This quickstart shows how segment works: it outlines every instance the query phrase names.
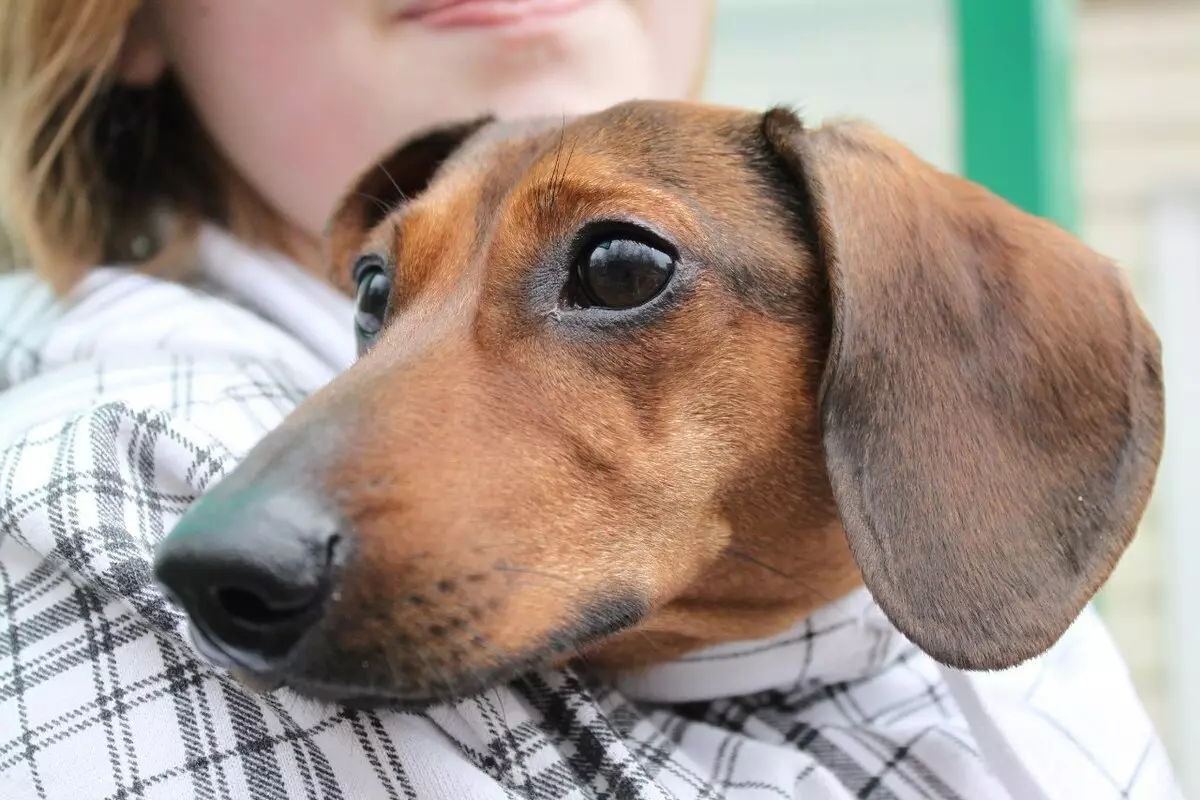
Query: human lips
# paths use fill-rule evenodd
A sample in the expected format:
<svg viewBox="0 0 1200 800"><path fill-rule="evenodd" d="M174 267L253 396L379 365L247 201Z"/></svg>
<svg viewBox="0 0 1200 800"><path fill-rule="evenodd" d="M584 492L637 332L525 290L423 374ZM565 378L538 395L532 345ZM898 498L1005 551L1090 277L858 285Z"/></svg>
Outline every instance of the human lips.
<svg viewBox="0 0 1200 800"><path fill-rule="evenodd" d="M390 19L401 22L418 22L428 26L441 28L496 27L568 14L581 8L595 0L390 0L387 11Z"/></svg>

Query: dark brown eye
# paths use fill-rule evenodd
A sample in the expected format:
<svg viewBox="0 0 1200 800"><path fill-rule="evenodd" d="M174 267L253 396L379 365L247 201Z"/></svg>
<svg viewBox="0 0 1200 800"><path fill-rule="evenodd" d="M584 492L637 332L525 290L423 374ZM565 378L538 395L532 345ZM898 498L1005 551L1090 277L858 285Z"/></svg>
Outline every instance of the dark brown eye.
<svg viewBox="0 0 1200 800"><path fill-rule="evenodd" d="M382 328L387 311L391 290L392 281L386 271L383 260L376 256L365 256L355 264L354 275L357 285L355 316L355 324L360 352L364 352L372 344Z"/></svg>
<svg viewBox="0 0 1200 800"><path fill-rule="evenodd" d="M675 269L675 257L656 247L638 240L616 238L603 241L583 253L577 268L583 298L588 306L615 309L629 309L645 304L659 294L668 283Z"/></svg>

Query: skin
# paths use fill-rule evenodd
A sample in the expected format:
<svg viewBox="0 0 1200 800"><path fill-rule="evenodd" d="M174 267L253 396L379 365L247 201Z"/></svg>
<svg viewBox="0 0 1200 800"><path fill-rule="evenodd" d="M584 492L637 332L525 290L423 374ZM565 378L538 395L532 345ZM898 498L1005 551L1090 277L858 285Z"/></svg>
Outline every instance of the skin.
<svg viewBox="0 0 1200 800"><path fill-rule="evenodd" d="M712 4L695 0L595 0L577 11L533 24L469 29L438 29L419 22L390 20L382 2L355 0L157 0L147 4L132 26L121 59L122 78L131 83L150 84L169 68L178 75L208 133L247 182L290 224L296 249L319 258L318 242L336 200L360 171L399 140L429 126L490 111L506 117L536 114L571 114L598 109L630 97L682 98L696 88L707 43Z"/></svg>

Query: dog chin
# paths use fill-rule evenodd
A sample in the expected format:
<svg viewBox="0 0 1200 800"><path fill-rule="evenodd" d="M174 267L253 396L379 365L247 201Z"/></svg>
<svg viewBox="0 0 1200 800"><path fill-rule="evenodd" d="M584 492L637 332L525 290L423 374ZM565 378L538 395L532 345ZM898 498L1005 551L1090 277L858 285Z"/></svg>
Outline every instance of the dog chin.
<svg viewBox="0 0 1200 800"><path fill-rule="evenodd" d="M452 704L493 689L518 678L525 671L515 669L492 673L485 676L468 676L461 679L455 686L436 689L420 694L404 694L392 687L346 685L301 679L268 677L244 670L230 669L230 674L249 690L257 694L270 694L284 689L300 697L320 703L340 706L355 711L365 711L385 709L413 712L421 712L433 707Z"/></svg>
<svg viewBox="0 0 1200 800"><path fill-rule="evenodd" d="M441 685L425 687L418 693L404 692L399 686L358 684L278 673L269 674L226 663L218 664L247 689L256 694L268 694L283 690L316 702L341 706L353 710L387 709L418 712L437 706L452 704L520 680L521 676L538 670L566 666L571 660L569 654L520 660L483 671L454 675Z"/></svg>
<svg viewBox="0 0 1200 800"><path fill-rule="evenodd" d="M458 698L452 695L406 696L393 694L385 690L343 686L329 686L300 681L286 681L270 691L285 689L303 698L324 704L340 706L353 711L394 710L413 712L422 712L432 707L454 702Z"/></svg>
<svg viewBox="0 0 1200 800"><path fill-rule="evenodd" d="M354 710L370 710L387 708L410 711L419 711L458 699L457 695L453 693L412 696L400 694L386 687L369 687L329 683L264 674L238 667L227 667L229 674L244 687L255 694L265 695L281 691L288 691L300 697L325 704L339 705Z"/></svg>
<svg viewBox="0 0 1200 800"><path fill-rule="evenodd" d="M547 635L543 645L521 654L510 654L500 662L454 672L446 671L433 680L420 680L409 686L389 680L389 676L368 668L368 661L347 656L320 640L310 641L307 647L282 664L271 664L241 651L217 643L199 625L191 625L191 638L201 656L213 665L226 670L247 689L258 694L267 694L283 689L310 700L356 709L389 708L419 711L433 706L450 704L520 680L522 676L541 670L569 667L578 659L581 651L636 623L643 614L643 605L626 603L619 608L620 614L611 613L584 615L584 622Z"/></svg>

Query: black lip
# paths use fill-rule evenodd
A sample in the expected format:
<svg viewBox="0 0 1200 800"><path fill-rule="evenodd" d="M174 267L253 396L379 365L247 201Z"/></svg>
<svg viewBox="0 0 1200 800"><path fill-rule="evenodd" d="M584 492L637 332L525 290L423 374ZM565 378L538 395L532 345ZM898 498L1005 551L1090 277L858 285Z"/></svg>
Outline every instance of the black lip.
<svg viewBox="0 0 1200 800"><path fill-rule="evenodd" d="M648 612L645 601L635 594L618 593L610 597L598 598L581 610L578 624L549 634L542 648L486 669L458 675L451 681L440 686L428 687L424 693L406 694L397 687L325 680L301 674L285 665L270 663L215 641L199 626L192 622L191 634L197 648L210 663L228 670L254 690L265 691L286 688L309 699L342 706L354 710L388 709L416 713L438 706L450 705L518 680L525 674L545 669L554 658L635 626Z"/></svg>
<svg viewBox="0 0 1200 800"><path fill-rule="evenodd" d="M269 679L279 672L278 666L258 656L222 644L193 620L189 625L189 632L193 642L203 658L215 666L234 671L243 671L265 680Z"/></svg>

